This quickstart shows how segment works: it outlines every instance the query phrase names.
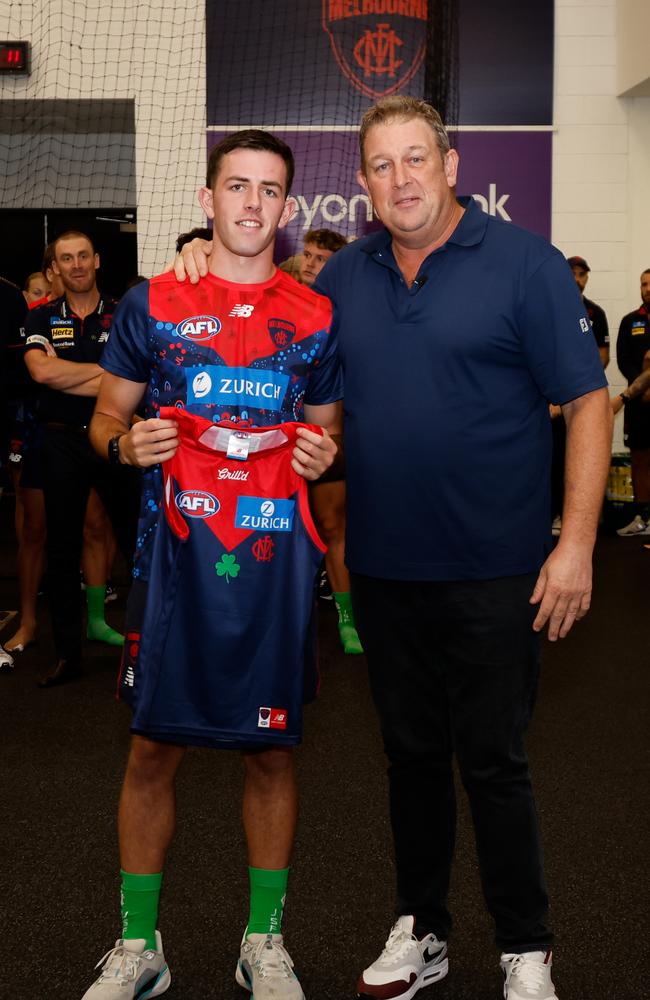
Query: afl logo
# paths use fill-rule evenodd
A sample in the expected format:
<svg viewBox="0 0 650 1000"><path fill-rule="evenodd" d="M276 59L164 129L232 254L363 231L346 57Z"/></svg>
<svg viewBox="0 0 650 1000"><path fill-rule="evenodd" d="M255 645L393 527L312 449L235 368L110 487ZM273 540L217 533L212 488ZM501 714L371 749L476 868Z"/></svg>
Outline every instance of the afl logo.
<svg viewBox="0 0 650 1000"><path fill-rule="evenodd" d="M183 491L176 495L175 501L178 509L184 514L191 517L202 518L206 518L212 516L218 512L220 508L220 504L217 498L211 494L204 491L194 489Z"/></svg>
<svg viewBox="0 0 650 1000"><path fill-rule="evenodd" d="M221 328L221 322L215 317L206 315L202 315L185 319L177 325L176 329L177 335L187 340L193 342L198 342L205 341L218 334Z"/></svg>

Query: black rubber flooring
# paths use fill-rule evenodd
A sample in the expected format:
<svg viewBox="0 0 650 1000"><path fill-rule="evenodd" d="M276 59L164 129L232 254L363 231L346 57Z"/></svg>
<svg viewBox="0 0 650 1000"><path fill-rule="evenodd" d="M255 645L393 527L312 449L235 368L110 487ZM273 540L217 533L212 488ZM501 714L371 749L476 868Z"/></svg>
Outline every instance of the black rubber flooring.
<svg viewBox="0 0 650 1000"><path fill-rule="evenodd" d="M649 651L650 556L638 539L600 538L596 554L596 586L592 612L561 645L546 644L540 696L528 743L541 819L556 941L555 978L560 1000L645 1000L650 994L648 933ZM128 713L112 699L117 655L107 647L88 644L85 678L62 688L42 692L33 681L53 656L44 607L37 645L18 658L14 676L0 676L1 736L0 999L5 1000L79 1000L94 977L92 967L119 934L119 912L115 810L128 743ZM364 658L345 658L338 647L333 607L324 605L321 617L322 695L306 712L305 741L297 757L303 798L285 922L286 939L308 1000L342 1000L353 997L357 972L376 956L392 923L393 879L383 756L367 687ZM234 982L233 971L247 911L246 859L240 824L241 766L236 754L192 750L183 765L178 784L178 829L166 870L160 924L173 977L170 1000L246 1000ZM424 1000L486 1000L502 996L497 954L481 899L471 827L462 806L451 899L455 922L448 979L418 994ZM0 502L0 608L15 607L14 548L10 525L12 498ZM120 600L109 609L110 620L120 625L127 582L123 577Z"/></svg>

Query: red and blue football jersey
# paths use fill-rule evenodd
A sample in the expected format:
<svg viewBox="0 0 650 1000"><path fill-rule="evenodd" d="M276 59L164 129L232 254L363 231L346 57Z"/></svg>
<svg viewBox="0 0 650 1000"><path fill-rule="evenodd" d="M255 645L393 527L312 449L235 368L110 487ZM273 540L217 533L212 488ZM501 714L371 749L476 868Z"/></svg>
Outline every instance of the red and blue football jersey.
<svg viewBox="0 0 650 1000"><path fill-rule="evenodd" d="M164 464L163 516L156 537L138 659L125 663L120 680L120 695L134 706L132 730L152 738L194 745L245 747L274 743L293 745L301 740L303 702L315 694L316 668L313 637L314 582L325 548L317 533L309 509L306 481L290 466L298 425L288 422L264 429L237 430L172 408L162 408L160 417L178 420L179 445L174 457ZM227 457L242 448L248 457Z"/></svg>
<svg viewBox="0 0 650 1000"><path fill-rule="evenodd" d="M332 314L329 300L298 284L279 269L269 281L252 285L228 282L210 273L196 285L178 282L170 272L133 287L120 302L101 364L108 372L145 385L144 416L157 416L164 405L183 409L216 423L226 421L256 427L303 419L303 404L322 405L342 398L342 384L337 354L330 332ZM143 492L134 569L136 579L148 579L153 539L160 512L162 485L159 465L143 473Z"/></svg>

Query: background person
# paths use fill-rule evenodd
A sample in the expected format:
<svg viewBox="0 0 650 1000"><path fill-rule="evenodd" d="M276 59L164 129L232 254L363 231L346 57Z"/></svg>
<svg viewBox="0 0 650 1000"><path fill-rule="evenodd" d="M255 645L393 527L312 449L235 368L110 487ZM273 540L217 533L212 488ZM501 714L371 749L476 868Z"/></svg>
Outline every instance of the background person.
<svg viewBox="0 0 650 1000"><path fill-rule="evenodd" d="M364 652L356 629L350 593L350 579L345 563L345 478L342 470L337 474L342 477L336 480L328 478L325 482L313 483L310 488L310 503L320 533L327 545L325 564L338 615L338 628L342 646L346 654L358 655ZM313 286L325 264L338 251L348 244L343 235L328 229L309 230L304 237L304 247L300 262L299 280L309 287Z"/></svg>
<svg viewBox="0 0 650 1000"><path fill-rule="evenodd" d="M56 686L81 675L82 670L81 639L82 621L79 579L85 513L91 488L96 488L109 513L125 558L130 562L134 551L140 478L131 470L109 468L97 458L88 441L88 429L103 372L98 363L108 339L115 301L100 294L95 277L100 261L88 236L77 231L67 231L54 242L53 272L61 278L66 294L31 313L26 324L25 361L32 378L40 385L39 420L43 429L42 470L47 532L46 548L48 571L52 584L48 589L57 660L39 680L40 687ZM87 587L88 637L120 646L124 639L104 621L105 587Z"/></svg>
<svg viewBox="0 0 650 1000"><path fill-rule="evenodd" d="M624 439L630 453L635 515L630 523L618 530L617 534L622 537L629 537L650 535L650 406L646 405L641 397L634 397L625 409ZM620 323L616 347L618 367L630 385L643 373L645 356L650 349L650 269L643 271L640 278L641 306L624 316Z"/></svg>

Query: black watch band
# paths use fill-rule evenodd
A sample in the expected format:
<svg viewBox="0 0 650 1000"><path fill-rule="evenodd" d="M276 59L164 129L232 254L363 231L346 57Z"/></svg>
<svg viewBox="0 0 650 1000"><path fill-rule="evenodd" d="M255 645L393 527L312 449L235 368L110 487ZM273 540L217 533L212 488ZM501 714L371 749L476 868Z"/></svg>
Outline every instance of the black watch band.
<svg viewBox="0 0 650 1000"><path fill-rule="evenodd" d="M631 397L624 392L622 392L619 394L624 406L625 406L631 401Z"/></svg>
<svg viewBox="0 0 650 1000"><path fill-rule="evenodd" d="M109 463L115 465L121 464L120 459L120 455L119 442L122 436L124 436L124 432L111 438L108 443L107 451L107 455Z"/></svg>

